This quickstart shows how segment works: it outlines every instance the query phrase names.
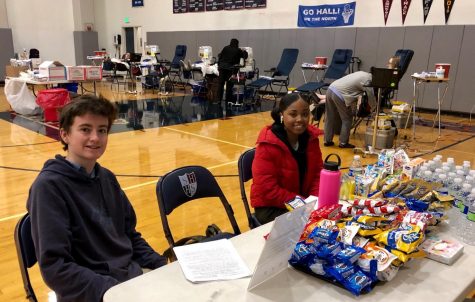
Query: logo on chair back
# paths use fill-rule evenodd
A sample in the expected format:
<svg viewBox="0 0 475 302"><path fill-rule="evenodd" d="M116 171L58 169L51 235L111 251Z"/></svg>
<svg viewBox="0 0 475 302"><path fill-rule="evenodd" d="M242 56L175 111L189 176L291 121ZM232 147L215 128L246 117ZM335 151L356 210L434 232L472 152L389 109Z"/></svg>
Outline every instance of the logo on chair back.
<svg viewBox="0 0 475 302"><path fill-rule="evenodd" d="M178 176L182 186L184 192L186 196L191 197L196 193L197 187L197 180L194 172L190 173L185 173L184 175Z"/></svg>

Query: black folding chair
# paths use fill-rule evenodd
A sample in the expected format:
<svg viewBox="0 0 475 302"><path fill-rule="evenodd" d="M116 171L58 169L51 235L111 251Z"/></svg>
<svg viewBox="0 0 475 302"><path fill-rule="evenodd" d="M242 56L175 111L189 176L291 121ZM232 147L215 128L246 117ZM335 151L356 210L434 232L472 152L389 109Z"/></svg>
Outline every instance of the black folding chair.
<svg viewBox="0 0 475 302"><path fill-rule="evenodd" d="M182 205L193 200L210 197L215 197L219 198L225 210L232 227L234 233L221 233L206 239L205 241L210 241L225 238L230 238L241 233L235 218L233 210L216 180L209 170L201 166L185 166L174 170L161 177L157 184L156 191L163 229L171 250L174 247L176 242L172 234L168 221L168 216L173 210Z"/></svg>
<svg viewBox="0 0 475 302"><path fill-rule="evenodd" d="M37 263L34 245L32 238L31 231L31 224L29 214L27 213L19 220L15 228L14 235L15 244L20 268L21 273L23 282L24 289L26 293L26 298L30 301L37 301L30 279L28 269Z"/></svg>
<svg viewBox="0 0 475 302"><path fill-rule="evenodd" d="M241 196L244 206L248 220L249 227L252 229L257 227L261 225L255 216L255 214L251 213L249 203L247 197L245 186L245 183L253 178L252 171L252 163L254 159L255 152L255 148L248 150L241 154L238 161L238 169L240 186Z"/></svg>
<svg viewBox="0 0 475 302"><path fill-rule="evenodd" d="M272 73L272 77L261 77L247 85L247 89L248 88L253 90L252 96L255 100L258 90L264 87L264 91L268 91L273 94L277 97L280 93L287 93L290 80L290 74L297 60L299 52L299 49L285 48L282 53L279 63L276 67L269 70L263 71L266 72ZM276 93L272 87L274 85L280 88ZM285 88L285 91L282 90Z"/></svg>

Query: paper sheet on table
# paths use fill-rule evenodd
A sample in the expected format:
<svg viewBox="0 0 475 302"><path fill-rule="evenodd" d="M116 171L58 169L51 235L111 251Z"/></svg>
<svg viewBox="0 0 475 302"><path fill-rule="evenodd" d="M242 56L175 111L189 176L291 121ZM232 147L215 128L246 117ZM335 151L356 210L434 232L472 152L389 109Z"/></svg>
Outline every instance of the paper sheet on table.
<svg viewBox="0 0 475 302"><path fill-rule="evenodd" d="M228 280L246 277L251 275L251 272L239 255L230 241L226 239L175 247L173 249L186 279L192 282L197 282L221 280Z"/></svg>

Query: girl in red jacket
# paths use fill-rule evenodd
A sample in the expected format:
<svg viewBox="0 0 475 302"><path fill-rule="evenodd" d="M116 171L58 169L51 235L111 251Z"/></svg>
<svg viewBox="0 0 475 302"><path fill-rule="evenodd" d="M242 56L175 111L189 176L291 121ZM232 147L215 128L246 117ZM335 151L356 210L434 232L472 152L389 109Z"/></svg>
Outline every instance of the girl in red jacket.
<svg viewBox="0 0 475 302"><path fill-rule="evenodd" d="M251 204L255 209L256 218L263 224L273 220L278 216L286 212L285 203L299 196L306 198L310 195L318 196L319 178L322 167L322 156L317 136L323 132L309 123L310 114L309 103L297 93L285 95L281 100L279 106L274 108L271 115L274 120L272 125L264 127L259 134L255 156L252 167L253 177L253 183L251 187Z"/></svg>

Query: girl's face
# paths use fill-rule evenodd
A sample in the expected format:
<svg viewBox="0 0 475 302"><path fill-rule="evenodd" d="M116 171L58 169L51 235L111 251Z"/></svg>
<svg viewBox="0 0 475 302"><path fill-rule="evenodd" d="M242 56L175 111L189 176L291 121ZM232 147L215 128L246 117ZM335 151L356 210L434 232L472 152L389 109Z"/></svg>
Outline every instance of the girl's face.
<svg viewBox="0 0 475 302"><path fill-rule="evenodd" d="M309 122L310 117L310 113L309 104L300 98L289 106L287 109L282 112L283 119L283 123L289 138L296 138L306 130Z"/></svg>

